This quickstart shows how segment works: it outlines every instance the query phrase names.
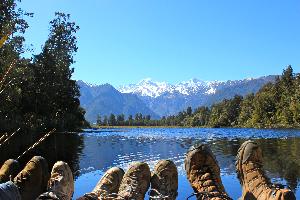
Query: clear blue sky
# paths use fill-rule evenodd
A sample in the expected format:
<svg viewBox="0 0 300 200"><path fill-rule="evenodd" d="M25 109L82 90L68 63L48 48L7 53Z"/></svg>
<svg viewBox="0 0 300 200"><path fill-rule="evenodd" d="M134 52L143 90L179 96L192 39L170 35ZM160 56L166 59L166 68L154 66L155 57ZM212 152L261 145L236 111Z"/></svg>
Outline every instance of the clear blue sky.
<svg viewBox="0 0 300 200"><path fill-rule="evenodd" d="M192 78L197 78L203 80L232 80L274 74L281 74L282 70L286 65L291 64L296 72L300 72L300 0L294 0L285 1L279 0L253 0L249 1L233 0L187 0L84 0L23 0L20 6L27 11L36 13L34 18L29 20L30 27L26 33L27 44L33 43L36 53L38 53L48 34L49 21L53 18L55 11L61 11L71 14L72 18L81 28L78 34L78 42L79 50L76 56L75 72L73 78L99 84L108 82L115 86L136 82L149 76L155 80L175 83Z"/></svg>

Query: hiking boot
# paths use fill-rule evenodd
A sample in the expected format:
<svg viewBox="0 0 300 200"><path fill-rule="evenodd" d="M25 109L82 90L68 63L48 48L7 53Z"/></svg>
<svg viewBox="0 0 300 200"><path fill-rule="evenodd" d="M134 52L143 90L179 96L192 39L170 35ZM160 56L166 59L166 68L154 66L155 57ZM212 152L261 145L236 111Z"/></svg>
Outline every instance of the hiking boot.
<svg viewBox="0 0 300 200"><path fill-rule="evenodd" d="M21 196L22 200L32 200L38 197L42 192L46 190L47 184L47 182L49 178L48 165L46 161L43 157L38 156L34 156L26 165L24 169L15 177L13 181L18 188Z"/></svg>
<svg viewBox="0 0 300 200"><path fill-rule="evenodd" d="M236 160L236 168L237 174L243 189L242 199L273 200L296 200L295 196L291 190L285 189L280 189L280 185L273 185L265 174L263 169L262 158L262 151L260 147L254 142L249 140L243 143L239 149Z"/></svg>
<svg viewBox="0 0 300 200"><path fill-rule="evenodd" d="M150 199L172 200L175 200L177 196L178 182L178 174L176 165L173 162L169 160L161 160L155 165L154 170L151 177L151 184Z"/></svg>
<svg viewBox="0 0 300 200"><path fill-rule="evenodd" d="M72 197L74 190L74 182L72 173L70 168L67 163L66 163L62 161L57 161L54 165L52 169L51 176L48 182L48 187L46 192L40 195L38 199L51 199L66 200L70 200Z"/></svg>
<svg viewBox="0 0 300 200"><path fill-rule="evenodd" d="M16 176L19 171L19 165L18 161L12 159L8 159L10 160L5 161L0 170L0 183L3 183L11 180Z"/></svg>
<svg viewBox="0 0 300 200"><path fill-rule="evenodd" d="M121 199L140 200L144 200L145 194L149 188L151 175L149 167L146 163L140 162L136 162L132 164L131 164L129 168L125 174L124 175L121 183L120 186L118 195L120 200Z"/></svg>
<svg viewBox="0 0 300 200"><path fill-rule="evenodd" d="M118 193L121 182L124 175L124 173L123 169L116 167L112 167L114 168L111 168L105 173L91 193L86 194L82 197L81 197L76 200L96 200L100 199L103 200L114 199L116 198L116 194Z"/></svg>
<svg viewBox="0 0 300 200"><path fill-rule="evenodd" d="M227 199L227 200L231 199L225 191L225 190L220 177L220 169L217 161L213 154L209 148L209 147L203 144L202 144L191 147L186 156L185 161L185 168L187 175L189 181L197 197L197 199L202 200L207 199L216 200Z"/></svg>

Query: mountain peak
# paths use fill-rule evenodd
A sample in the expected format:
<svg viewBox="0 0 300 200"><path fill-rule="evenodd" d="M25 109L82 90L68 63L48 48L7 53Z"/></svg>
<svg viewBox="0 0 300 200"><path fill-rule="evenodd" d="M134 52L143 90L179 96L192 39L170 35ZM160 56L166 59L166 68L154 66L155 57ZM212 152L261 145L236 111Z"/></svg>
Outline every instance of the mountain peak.
<svg viewBox="0 0 300 200"><path fill-rule="evenodd" d="M148 78L142 80L136 84L133 84L122 86L116 90L110 85L99 85L96 87L90 87L85 83L79 80L77 84L84 86L80 88L81 96L80 98L81 104L87 111L86 115L87 119L95 120L98 113L108 115L111 113L118 114L122 113L129 114L133 114L139 112L153 116L157 115L162 116L174 115L179 111L187 108L188 105L194 108L201 106L209 106L217 102L234 97L234 95L246 95L250 93L256 93L264 84L275 81L275 76L267 76L264 77L230 81L203 81L195 78L175 84L170 84L166 82L158 82Z"/></svg>
<svg viewBox="0 0 300 200"><path fill-rule="evenodd" d="M166 82L160 82L154 81L150 78L147 78L140 81L136 84L132 84L125 86L121 86L118 90L122 93L131 93L136 94L142 96L147 96L156 98L156 97L160 96L165 93L169 93L171 94L175 93L179 93L183 95L188 95L196 93L200 91L206 94L210 94L215 93L216 90L211 87L216 87L220 82L215 82L203 81L196 78L193 78L187 81L183 81L177 84L170 84Z"/></svg>
<svg viewBox="0 0 300 200"><path fill-rule="evenodd" d="M137 83L140 85L145 84L153 83L152 79L150 78L146 78L141 80Z"/></svg>
<svg viewBox="0 0 300 200"><path fill-rule="evenodd" d="M158 82L154 81L150 78L147 78L140 81L136 84L132 84L125 86L120 86L118 90L122 93L129 93L138 94L142 96L147 96L154 97L154 98L159 96L163 93L169 91L171 91L171 85L165 82Z"/></svg>

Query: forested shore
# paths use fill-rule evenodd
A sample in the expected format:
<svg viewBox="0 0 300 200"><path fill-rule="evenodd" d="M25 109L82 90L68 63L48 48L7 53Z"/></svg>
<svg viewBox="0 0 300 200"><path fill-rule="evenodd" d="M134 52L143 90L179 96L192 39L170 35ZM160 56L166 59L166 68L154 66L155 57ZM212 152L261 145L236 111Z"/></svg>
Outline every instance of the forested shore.
<svg viewBox="0 0 300 200"><path fill-rule="evenodd" d="M29 41L25 44L25 39L24 34L29 26L26 21L29 17L35 19L34 14L23 11L17 4L21 1L13 0L3 0L0 9L0 39L2 44L0 50L0 133L11 133L20 128L22 132L44 132L55 128L58 131L76 131L88 125L84 118L84 111L80 106L79 98L80 94L76 81L72 79L74 59L74 55L77 51L77 41L76 34L79 28L74 22L70 20L70 15L57 12L49 25L49 35L42 47L41 52L29 58L23 56L32 52L28 47Z"/></svg>
<svg viewBox="0 0 300 200"><path fill-rule="evenodd" d="M282 75L277 77L275 83L269 83L264 86L255 94L250 94L244 97L237 95L231 99L225 99L221 102L214 104L210 107L201 106L193 110L190 106L185 110L180 112L176 115L164 117L158 120L152 119L150 115L144 116L140 113L134 116L130 115L126 120L124 115L116 115L112 114L109 116L98 116L97 125L102 127L109 126L158 126L162 127L166 126L199 127L236 127L259 128L300 128L300 73L294 73L292 67L288 66L285 70L284 68Z"/></svg>

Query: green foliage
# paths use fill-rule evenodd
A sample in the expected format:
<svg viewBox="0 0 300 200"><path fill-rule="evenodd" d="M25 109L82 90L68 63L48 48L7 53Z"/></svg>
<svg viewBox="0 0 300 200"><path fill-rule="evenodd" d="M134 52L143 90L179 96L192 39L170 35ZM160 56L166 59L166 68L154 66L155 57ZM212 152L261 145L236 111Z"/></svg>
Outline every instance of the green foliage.
<svg viewBox="0 0 300 200"><path fill-rule="evenodd" d="M49 36L40 54L34 56L33 61L22 58L22 54L26 51L23 44L25 40L23 36L28 25L23 17L32 15L17 8L17 0L2 0L0 7L0 37L8 33L13 33L0 50L0 132L10 132L20 127L24 130L31 131L38 131L51 128L55 128L58 130L66 130L71 131L79 129L87 124L84 118L84 110L80 107L79 96L79 89L75 81L71 79L72 74L75 70L70 67L74 63L73 56L77 49L75 35L79 28L75 24L69 20L70 16L62 13L56 13L55 19L50 22L50 31Z"/></svg>
<svg viewBox="0 0 300 200"><path fill-rule="evenodd" d="M237 120L238 125L241 126L250 127L252 126L251 119L252 114L253 115L254 108L253 101L255 96L252 92L251 94L247 95L241 103L241 108L239 116Z"/></svg>
<svg viewBox="0 0 300 200"><path fill-rule="evenodd" d="M62 13L56 13L56 18L50 22L50 33L41 53L35 56L33 62L33 66L35 77L35 84L37 87L38 95L36 95L35 102L38 109L36 111L41 118L43 118L42 125L49 127L55 127L64 130L64 129L75 130L83 126L84 120L84 111L80 108L79 95L79 89L75 81L70 79L74 70L71 66L74 62L73 55L78 50L76 45L77 41L75 35L79 28L75 23L69 21L70 16Z"/></svg>
<svg viewBox="0 0 300 200"><path fill-rule="evenodd" d="M191 107L189 107L184 111L180 112L176 115L161 118L160 120L151 120L150 115L149 117L145 117L138 113L133 120L131 115L128 120L117 125L144 126L175 126L198 127L244 127L267 128L281 128L300 127L300 74L294 74L291 66L288 66L283 72L282 76L278 77L274 83L269 83L264 86L255 94L252 93L244 97L236 95L231 99L225 99L222 101L211 106L210 108L206 107L199 107L193 112Z"/></svg>

